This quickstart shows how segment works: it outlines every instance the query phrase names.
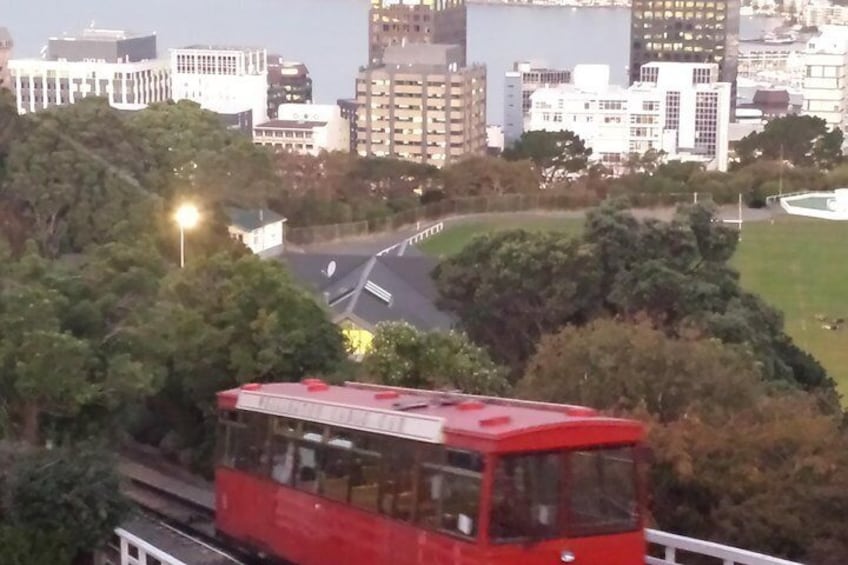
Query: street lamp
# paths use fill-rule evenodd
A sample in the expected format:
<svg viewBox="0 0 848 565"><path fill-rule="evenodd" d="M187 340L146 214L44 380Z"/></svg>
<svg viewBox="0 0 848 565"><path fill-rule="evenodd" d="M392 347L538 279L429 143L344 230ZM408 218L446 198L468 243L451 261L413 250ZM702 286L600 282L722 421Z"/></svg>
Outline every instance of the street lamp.
<svg viewBox="0 0 848 565"><path fill-rule="evenodd" d="M199 220L199 213L197 208L192 204L187 203L180 206L175 214L175 218L180 230L180 268L184 267L185 261L185 238L184 234L185 230L190 229L196 226Z"/></svg>

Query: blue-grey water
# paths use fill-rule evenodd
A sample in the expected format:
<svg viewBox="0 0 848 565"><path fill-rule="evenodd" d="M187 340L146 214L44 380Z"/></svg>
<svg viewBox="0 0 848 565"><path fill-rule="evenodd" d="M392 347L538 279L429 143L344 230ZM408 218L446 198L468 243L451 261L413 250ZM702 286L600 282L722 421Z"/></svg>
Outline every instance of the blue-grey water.
<svg viewBox="0 0 848 565"><path fill-rule="evenodd" d="M316 102L329 103L354 94L354 79L359 67L367 61L367 0L129 0L0 0L0 25L8 27L16 43L15 57L37 57L48 37L75 32L94 23L98 27L158 33L160 56L165 56L168 48L197 43L256 45L307 64L313 76ZM583 8L470 5L469 10L469 59L488 65L488 122L502 123L503 73L517 60L542 60L553 66L569 68L579 63L603 63L611 66L612 80L625 82L629 42L629 10L625 8ZM743 20L743 35L759 34L760 20Z"/></svg>

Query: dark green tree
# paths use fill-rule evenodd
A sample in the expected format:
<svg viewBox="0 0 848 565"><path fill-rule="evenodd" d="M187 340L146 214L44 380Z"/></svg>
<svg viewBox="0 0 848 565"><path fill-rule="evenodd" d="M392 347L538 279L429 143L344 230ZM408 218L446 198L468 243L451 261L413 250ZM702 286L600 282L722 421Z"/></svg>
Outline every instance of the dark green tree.
<svg viewBox="0 0 848 565"><path fill-rule="evenodd" d="M562 179L569 173L574 173L582 171L587 167L592 151L581 138L571 131L566 130L558 132L536 131L525 132L521 137L512 147L505 150L503 156L508 160L516 160L529 159L538 167L546 184Z"/></svg>
<svg viewBox="0 0 848 565"><path fill-rule="evenodd" d="M747 165L757 160L776 160L783 159L796 166L816 166L829 169L840 163L843 158L842 149L843 133L839 128L829 129L826 122L822 118L804 115L790 115L768 121L762 132L751 133L736 144L736 153L741 165Z"/></svg>
<svg viewBox="0 0 848 565"><path fill-rule="evenodd" d="M380 324L376 329L370 349L362 361L361 370L365 380L395 386L431 389L458 389L468 394L504 395L510 388L504 370L493 363L485 350L471 343L464 334L457 332L422 332L410 325L402 322Z"/></svg>
<svg viewBox="0 0 848 565"><path fill-rule="evenodd" d="M568 323L582 323L597 314L601 296L598 292L599 271L596 259L590 246L555 233L534 233L519 230L501 232L477 238L457 255L442 262L433 273L444 307L458 315L463 328L475 342L486 346L495 360L517 372L533 352L540 337Z"/></svg>

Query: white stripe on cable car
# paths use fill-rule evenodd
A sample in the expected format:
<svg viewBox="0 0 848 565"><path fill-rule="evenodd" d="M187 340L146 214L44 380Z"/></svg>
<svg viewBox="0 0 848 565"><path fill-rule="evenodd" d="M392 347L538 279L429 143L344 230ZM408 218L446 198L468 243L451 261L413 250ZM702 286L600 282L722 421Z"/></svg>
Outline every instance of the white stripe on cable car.
<svg viewBox="0 0 848 565"><path fill-rule="evenodd" d="M415 414L408 414L401 411L359 407L340 403L302 398L270 393L240 390L236 406L236 409L317 422L325 424L389 435L431 443L443 443L444 418Z"/></svg>

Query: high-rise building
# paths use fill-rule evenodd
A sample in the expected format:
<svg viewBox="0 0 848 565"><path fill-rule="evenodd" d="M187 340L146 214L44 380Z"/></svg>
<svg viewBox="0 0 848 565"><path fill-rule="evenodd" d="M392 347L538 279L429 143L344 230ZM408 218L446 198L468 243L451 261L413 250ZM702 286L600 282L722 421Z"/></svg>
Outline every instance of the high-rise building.
<svg viewBox="0 0 848 565"><path fill-rule="evenodd" d="M546 131L573 131L593 150L592 158L615 170L621 168L631 154L643 154L650 150L665 153L669 159L694 160L705 162L717 170L727 170L731 84L719 81L718 65L710 63L650 63L643 66L639 81L628 87L609 84L609 67L604 65L577 65L574 70L572 84L537 90L531 97L530 129Z"/></svg>
<svg viewBox="0 0 848 565"><path fill-rule="evenodd" d="M268 104L267 55L266 49L196 45L171 50L171 69L174 100L192 100L206 109L222 115L238 117L249 111L251 119L249 131L256 125L267 121ZM240 129L244 129L244 124L239 123Z"/></svg>
<svg viewBox="0 0 848 565"><path fill-rule="evenodd" d="M721 81L734 84L731 101L735 106L735 86L738 61L740 0L633 0L631 6L631 35L629 73L631 83L639 81L641 65L652 62L666 62L717 63Z"/></svg>
<svg viewBox="0 0 848 565"><path fill-rule="evenodd" d="M124 110L139 110L153 103L165 101L170 98L170 72L168 62L157 59L156 35L152 34L143 35L114 30L86 29L80 35L49 38L45 59L16 59L8 62L12 80L10 86L14 89L18 111L22 113L33 112L53 106L69 104L89 96L105 96L113 107Z"/></svg>
<svg viewBox="0 0 848 565"><path fill-rule="evenodd" d="M429 44L409 44L388 47L384 52L382 64L370 66L359 73L356 84L358 111L358 154L365 156L394 157L442 166L456 161L467 155L485 154L486 148L486 68L480 65L462 67L462 47L457 45Z"/></svg>
<svg viewBox="0 0 848 565"><path fill-rule="evenodd" d="M303 104L312 102L312 80L306 65L300 62L286 61L281 55L269 54L267 58L268 78L268 117L272 119L277 118L278 107L282 104Z"/></svg>
<svg viewBox="0 0 848 565"><path fill-rule="evenodd" d="M467 55L467 8L464 0L371 0L371 7L369 13L369 64L380 64L385 49L389 46L410 43L427 43L460 45L459 65L465 67Z"/></svg>
<svg viewBox="0 0 848 565"><path fill-rule="evenodd" d="M0 88L10 88L10 76L8 68L8 62L11 57L13 46L13 41L8 29L4 27L0 27Z"/></svg>
<svg viewBox="0 0 848 565"><path fill-rule="evenodd" d="M342 117L348 121L350 133L349 132L350 147L349 149L351 153L357 153L357 148L358 130L357 113L359 105L355 99L340 99L336 101L340 109Z"/></svg>
<svg viewBox="0 0 848 565"><path fill-rule="evenodd" d="M848 27L840 26L824 26L819 35L809 40L802 56L805 69L802 90L803 105L801 113L824 119L830 127L840 127L844 132L848 126L848 81Z"/></svg>
<svg viewBox="0 0 848 565"><path fill-rule="evenodd" d="M503 130L504 144L508 146L516 142L525 131L531 105L531 94L540 88L570 83L572 71L546 68L545 66L528 62L515 62L512 70L505 73L504 106L504 119Z"/></svg>

